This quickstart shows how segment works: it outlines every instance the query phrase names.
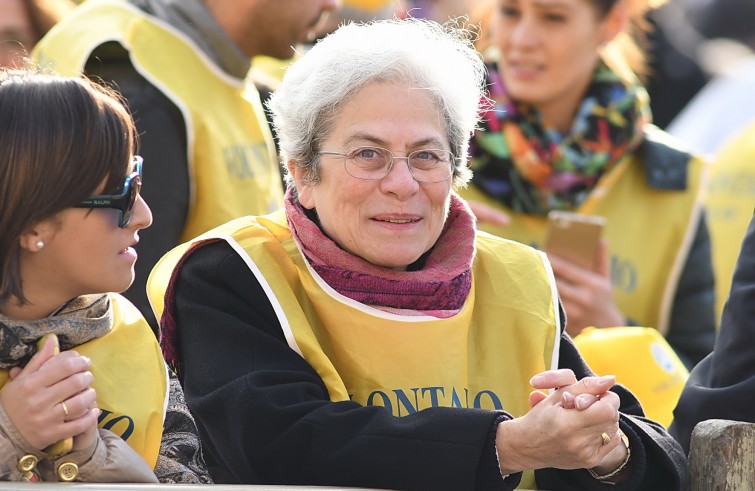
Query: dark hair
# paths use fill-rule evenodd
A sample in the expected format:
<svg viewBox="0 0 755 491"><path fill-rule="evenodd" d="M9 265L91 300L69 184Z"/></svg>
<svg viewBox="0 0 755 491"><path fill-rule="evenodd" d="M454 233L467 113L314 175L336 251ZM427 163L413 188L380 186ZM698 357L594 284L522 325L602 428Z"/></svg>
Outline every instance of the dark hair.
<svg viewBox="0 0 755 491"><path fill-rule="evenodd" d="M102 183L106 182L105 193L114 192L122 183L137 141L133 121L117 93L86 79L48 75L28 69L2 69L0 75L0 192L0 302L15 296L22 305L25 301L20 274L20 237L30 227L42 220L48 219L93 194Z"/></svg>

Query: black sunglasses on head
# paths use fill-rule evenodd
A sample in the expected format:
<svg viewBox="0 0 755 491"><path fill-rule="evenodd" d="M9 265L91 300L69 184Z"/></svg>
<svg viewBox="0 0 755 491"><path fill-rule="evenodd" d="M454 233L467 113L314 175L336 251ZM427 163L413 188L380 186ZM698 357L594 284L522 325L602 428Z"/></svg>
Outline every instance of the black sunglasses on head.
<svg viewBox="0 0 755 491"><path fill-rule="evenodd" d="M130 222L134 206L141 189L142 179L142 169L143 159L139 156L133 156L133 170L131 174L126 177L124 184L120 193L111 195L95 195L84 200L73 206L76 208L110 208L118 210L119 214L119 228L125 228Z"/></svg>

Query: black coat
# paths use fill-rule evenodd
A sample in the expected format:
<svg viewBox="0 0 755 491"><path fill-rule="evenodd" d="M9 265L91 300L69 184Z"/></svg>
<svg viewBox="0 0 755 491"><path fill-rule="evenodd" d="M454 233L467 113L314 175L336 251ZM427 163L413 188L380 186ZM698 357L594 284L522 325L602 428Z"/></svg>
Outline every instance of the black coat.
<svg viewBox="0 0 755 491"><path fill-rule="evenodd" d="M331 402L325 384L308 362L288 346L274 311L261 286L239 255L227 243L220 241L199 247L180 264L175 280L175 300L166 299L166 310L178 327L178 345L183 363L182 378L187 402L198 423L209 465L216 466L214 476L218 482L344 486L431 490L511 489L517 485L519 473L501 481L494 444L495 427L506 413L473 409L431 408L398 419L381 407L365 407L353 402ZM632 480L615 486L602 485L584 470L564 471L545 469L536 472L538 488L563 490L604 489L681 490L686 474L686 462L680 447L660 425L643 418L639 402L619 385L613 389L622 398L620 427L630 437ZM567 334L562 335L559 366L572 369L579 379L591 374Z"/></svg>
<svg viewBox="0 0 755 491"><path fill-rule="evenodd" d="M674 411L674 419L670 431L680 441L686 453L689 449L691 433L697 423L709 419L726 419L751 422L755 422L755 350L752 343L755 338L755 215L747 230L733 276L730 292L722 314L720 327L713 352L700 362L692 371Z"/></svg>

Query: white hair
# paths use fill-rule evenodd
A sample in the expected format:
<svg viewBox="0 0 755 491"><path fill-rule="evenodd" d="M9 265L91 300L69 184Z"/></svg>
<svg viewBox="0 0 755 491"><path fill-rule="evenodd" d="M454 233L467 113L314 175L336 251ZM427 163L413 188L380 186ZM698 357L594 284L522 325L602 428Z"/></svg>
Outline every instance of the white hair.
<svg viewBox="0 0 755 491"><path fill-rule="evenodd" d="M293 160L308 181L319 182L319 147L329 134L344 104L363 87L373 82L406 82L415 87L430 90L445 123L450 148L455 157L454 186L464 185L471 176L467 164L469 140L479 120L480 104L484 97L484 64L473 44L473 33L453 23L441 25L433 21L410 18L402 20L394 19L344 25L321 40L288 68L280 85L268 102L278 139L283 164ZM291 176L287 174L286 179L291 184Z"/></svg>

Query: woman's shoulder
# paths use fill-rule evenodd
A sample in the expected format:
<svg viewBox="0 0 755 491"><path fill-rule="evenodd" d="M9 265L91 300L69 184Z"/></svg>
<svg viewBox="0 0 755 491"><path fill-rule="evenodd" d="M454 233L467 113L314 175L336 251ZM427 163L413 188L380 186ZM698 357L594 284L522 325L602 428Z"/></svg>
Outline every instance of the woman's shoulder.
<svg viewBox="0 0 755 491"><path fill-rule="evenodd" d="M514 240L501 237L477 229L475 241L477 255L483 255L492 259L499 260L509 263L514 261L527 263L531 261L539 263L543 261L543 255L539 250L532 246Z"/></svg>
<svg viewBox="0 0 755 491"><path fill-rule="evenodd" d="M506 238L478 229L475 232L475 239L476 243L486 245L490 247L494 247L507 248L519 250L536 250L536 249L528 245L518 241Z"/></svg>
<svg viewBox="0 0 755 491"><path fill-rule="evenodd" d="M237 274L241 271L247 270L243 259L237 250L227 241L221 238L214 238L195 243L184 255L180 262L176 267L180 269L179 275L183 277L199 274L206 275L219 275L224 276Z"/></svg>
<svg viewBox="0 0 755 491"><path fill-rule="evenodd" d="M685 191L689 186L689 172L702 164L702 159L695 155L679 140L659 128L649 124L644 131L644 137L635 153L643 165L648 183L654 189L674 191Z"/></svg>

